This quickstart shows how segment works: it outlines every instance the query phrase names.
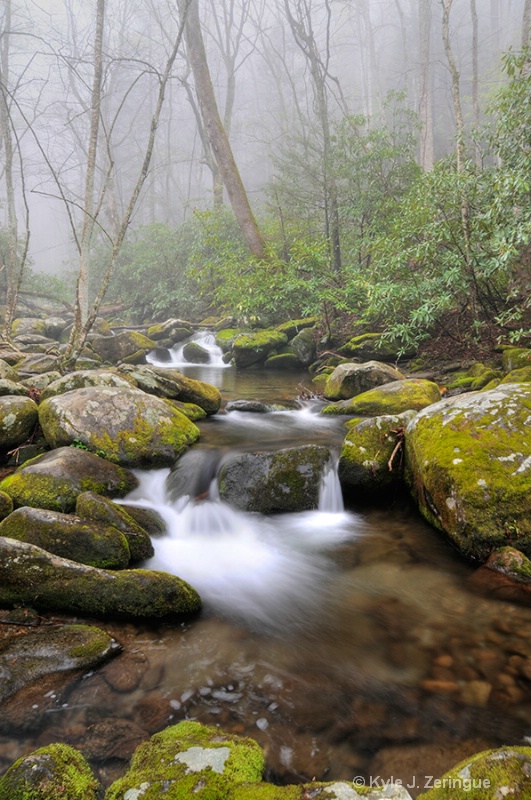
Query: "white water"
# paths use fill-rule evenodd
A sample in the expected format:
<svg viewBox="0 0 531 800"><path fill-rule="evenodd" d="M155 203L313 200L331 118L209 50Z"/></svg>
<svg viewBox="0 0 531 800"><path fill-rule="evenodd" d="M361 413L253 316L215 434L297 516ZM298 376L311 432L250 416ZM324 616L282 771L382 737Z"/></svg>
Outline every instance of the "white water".
<svg viewBox="0 0 531 800"><path fill-rule="evenodd" d="M161 361L157 359L155 352L148 354L146 358L153 366L171 368L178 368L187 366L191 366L195 363L188 360L184 357L183 352L185 345L190 342L195 342L209 352L209 359L207 363L209 367L220 367L225 368L231 365L224 363L222 359L223 353L220 347L217 346L214 335L207 331L199 331L184 341L174 345L168 352L170 357L170 361ZM205 366L205 363L197 364L199 366Z"/></svg>
<svg viewBox="0 0 531 800"><path fill-rule="evenodd" d="M359 518L343 510L339 497L340 491L335 469L330 469L324 477L319 510L266 517L262 515L240 512L217 499L215 480L208 499L197 502L184 495L171 502L166 492L166 480L170 470L161 470L138 474L141 485L122 502L126 504L151 508L159 513L166 523L167 535L154 541L155 556L146 564L147 568L163 570L177 575L196 588L208 610L238 620L255 629L285 629L291 626L302 626L316 614L325 599L336 568L326 552L358 536L360 527Z"/></svg>

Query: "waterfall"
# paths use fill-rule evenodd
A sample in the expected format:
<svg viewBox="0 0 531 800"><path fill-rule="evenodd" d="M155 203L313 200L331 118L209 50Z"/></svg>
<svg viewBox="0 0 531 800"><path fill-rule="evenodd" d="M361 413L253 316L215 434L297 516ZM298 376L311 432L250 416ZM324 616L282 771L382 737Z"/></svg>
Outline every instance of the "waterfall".
<svg viewBox="0 0 531 800"><path fill-rule="evenodd" d="M337 462L331 460L324 471L321 483L318 510L324 512L339 513L344 511L344 504L342 490L338 475Z"/></svg>
<svg viewBox="0 0 531 800"><path fill-rule="evenodd" d="M174 345L167 353L170 358L162 360L157 356L157 352L153 351L147 355L147 361L155 366L171 368L187 366L194 366L225 367L230 366L222 361L223 352L216 342L214 334L208 331L199 331L184 341ZM185 357L183 352L187 344L192 342L200 345L202 349L208 353L208 358L200 362L195 362Z"/></svg>

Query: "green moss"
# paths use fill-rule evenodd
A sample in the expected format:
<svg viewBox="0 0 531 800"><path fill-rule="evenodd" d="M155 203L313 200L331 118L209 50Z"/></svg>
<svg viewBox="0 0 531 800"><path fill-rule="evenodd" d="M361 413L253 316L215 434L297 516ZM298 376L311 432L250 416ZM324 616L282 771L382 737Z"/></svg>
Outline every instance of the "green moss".
<svg viewBox="0 0 531 800"><path fill-rule="evenodd" d="M519 348L507 348L503 350L502 359L505 372L508 372L525 367L531 366L531 349Z"/></svg>
<svg viewBox="0 0 531 800"><path fill-rule="evenodd" d="M509 383L531 382L531 366L526 366L511 371L499 382L503 384Z"/></svg>
<svg viewBox="0 0 531 800"><path fill-rule="evenodd" d="M71 658L87 661L98 658L102 652L109 648L110 644L110 635L94 626L79 624L73 625L64 625L62 629L66 632L70 630L74 631L78 634L82 633L86 633L86 641L77 643L69 648L66 652L67 656Z"/></svg>
<svg viewBox="0 0 531 800"><path fill-rule="evenodd" d="M364 417L371 417L392 414L399 414L408 410L420 410L440 400L441 396L439 388L436 384L430 381L419 379L406 379L393 381L358 395L350 400L341 401L324 407L320 413L327 415L354 415Z"/></svg>
<svg viewBox="0 0 531 800"><path fill-rule="evenodd" d="M72 747L62 744L51 744L23 757L14 763L0 780L0 800L97 800L101 795L101 788L84 757Z"/></svg>
<svg viewBox="0 0 531 800"><path fill-rule="evenodd" d="M441 778L434 782L434 787L419 796L419 800L489 800L508 797L518 800L527 800L531 795L531 747L507 747L482 752L459 764Z"/></svg>
<svg viewBox="0 0 531 800"><path fill-rule="evenodd" d="M447 388L452 391L459 390L463 390L470 389L474 382L475 378L466 374L461 373L454 375L451 381L447 384Z"/></svg>

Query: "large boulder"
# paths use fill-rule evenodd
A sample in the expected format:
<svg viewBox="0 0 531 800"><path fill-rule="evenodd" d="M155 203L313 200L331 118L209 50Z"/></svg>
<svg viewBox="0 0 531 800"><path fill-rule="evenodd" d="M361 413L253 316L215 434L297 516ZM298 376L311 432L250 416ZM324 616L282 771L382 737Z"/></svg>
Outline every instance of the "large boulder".
<svg viewBox="0 0 531 800"><path fill-rule="evenodd" d="M147 328L147 336L158 343L162 340L171 340L174 344L183 340L192 334L193 328L190 323L179 319L170 319L163 322L154 324Z"/></svg>
<svg viewBox="0 0 531 800"><path fill-rule="evenodd" d="M313 327L306 327L294 336L290 342L290 346L300 362L305 366L309 366L314 361L316 354L316 341Z"/></svg>
<svg viewBox="0 0 531 800"><path fill-rule="evenodd" d="M405 376L399 371L390 365L376 361L369 361L361 364L347 363L338 365L329 376L324 387L324 397L330 400L340 400L349 399L378 386L399 380L403 380Z"/></svg>
<svg viewBox="0 0 531 800"><path fill-rule="evenodd" d="M139 562L150 558L155 554L149 534L128 512L123 506L118 505L107 498L93 492L88 491L80 494L76 501L76 512L79 517L89 521L110 526L120 531L124 535L128 545L132 562Z"/></svg>
<svg viewBox="0 0 531 800"><path fill-rule="evenodd" d="M104 453L106 459L129 467L162 466L172 464L186 448L199 438L199 428L170 403L134 388L112 387L86 387L47 399L39 406L39 421L45 438L50 447L57 448L78 441L92 451Z"/></svg>
<svg viewBox="0 0 531 800"><path fill-rule="evenodd" d="M50 383L42 390L40 398L41 402L51 397L81 388L99 386L110 386L127 388L131 388L133 382L125 376L117 374L117 372L103 369L97 369L95 370L76 370Z"/></svg>
<svg viewBox="0 0 531 800"><path fill-rule="evenodd" d="M32 317L24 317L22 318L16 318L12 324L12 333L13 337L36 335L45 337L47 333L46 324L44 320Z"/></svg>
<svg viewBox="0 0 531 800"><path fill-rule="evenodd" d="M26 397L30 395L30 391L28 387L23 384L4 378L0 377L0 397L11 395L16 396L24 396Z"/></svg>
<svg viewBox="0 0 531 800"><path fill-rule="evenodd" d="M164 572L137 569L133 570L109 571L87 566L54 555L34 545L7 538L0 538L0 604L6 606L26 605L41 610L88 615L102 618L151 619L175 618L199 612L201 605L200 597L191 586L179 578Z"/></svg>
<svg viewBox="0 0 531 800"><path fill-rule="evenodd" d="M136 331L125 331L114 336L101 336L95 337L91 342L92 349L104 361L115 364L122 361L141 362L145 360L145 355L157 346L155 341Z"/></svg>
<svg viewBox="0 0 531 800"><path fill-rule="evenodd" d="M338 467L339 478L342 485L368 491L381 491L402 479L404 430L416 412L409 411L399 415L384 415L361 420L357 419L352 420L341 449Z"/></svg>
<svg viewBox="0 0 531 800"><path fill-rule="evenodd" d="M58 800L64 798L70 800L101 800L101 787L84 756L69 745L53 743L22 757L14 763L0 780L0 800Z"/></svg>
<svg viewBox="0 0 531 800"><path fill-rule="evenodd" d="M208 349L195 341L191 341L183 346L183 356L185 360L190 363L196 363L203 364L211 362L211 355Z"/></svg>
<svg viewBox="0 0 531 800"><path fill-rule="evenodd" d="M7 449L15 447L24 443L33 431L38 419L38 408L35 402L28 397L8 395L0 397L0 449Z"/></svg>
<svg viewBox="0 0 531 800"><path fill-rule="evenodd" d="M39 456L24 464L0 483L0 490L11 497L15 506L30 506L55 510L67 513L74 510L78 495L83 492L90 491L110 497L123 497L138 486L138 480L132 472L85 450L74 447L64 447Z"/></svg>
<svg viewBox="0 0 531 800"><path fill-rule="evenodd" d="M17 383L18 379L18 374L15 368L8 363L4 360L0 358L0 378Z"/></svg>
<svg viewBox="0 0 531 800"><path fill-rule="evenodd" d="M209 415L215 414L221 406L222 398L220 391L210 384L187 377L177 370L169 368L159 368L142 365L120 367L120 371L135 382L139 389L153 395L178 401L184 403L190 403L200 407Z"/></svg>
<svg viewBox="0 0 531 800"><path fill-rule="evenodd" d="M104 569L122 569L128 566L130 561L130 552L128 542L124 534L110 524L85 520L78 516L40 508L28 507L17 508L0 523L0 536L30 543L59 556L84 564Z"/></svg>
<svg viewBox="0 0 531 800"><path fill-rule="evenodd" d="M441 400L441 393L439 387L433 382L422 379L404 379L387 383L365 392L349 400L339 401L322 409L321 413L327 415L352 415L362 417L367 417L391 414L400 414L405 411L410 410L418 411Z"/></svg>
<svg viewBox="0 0 531 800"><path fill-rule="evenodd" d="M435 526L446 533L462 552L470 558L485 559L493 550L510 544L531 556L531 496L530 487L531 465L531 386L522 383L501 385L495 389L448 398L421 411L408 426L406 436L407 472L412 491L424 516Z"/></svg>
<svg viewBox="0 0 531 800"><path fill-rule="evenodd" d="M245 368L263 363L271 352L287 344L288 338L286 334L275 329L265 329L238 335L234 340L232 346L232 355L236 366L240 368Z"/></svg>
<svg viewBox="0 0 531 800"><path fill-rule="evenodd" d="M307 445L302 447L288 448L276 452L244 453L231 456L222 465L218 474L218 484L220 497L234 507L241 510L265 513L310 510L318 507L321 483L324 471L330 459L330 451L325 447L314 445Z"/></svg>

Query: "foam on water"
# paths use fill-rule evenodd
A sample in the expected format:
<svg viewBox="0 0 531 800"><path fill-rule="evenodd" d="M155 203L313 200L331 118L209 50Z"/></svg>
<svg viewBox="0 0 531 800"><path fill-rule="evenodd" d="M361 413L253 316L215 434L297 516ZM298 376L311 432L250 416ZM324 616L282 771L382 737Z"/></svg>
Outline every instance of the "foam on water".
<svg viewBox="0 0 531 800"><path fill-rule="evenodd" d="M184 358L183 351L186 344L193 341L209 352L209 357L208 366L225 368L230 366L222 361L223 351L216 343L214 335L207 331L199 331L186 340L175 345L168 351L170 357L169 361L158 360L155 352L149 353L146 358L148 362L157 367L176 368L190 366L197 362L192 362ZM200 366L205 366L204 362L196 363Z"/></svg>

